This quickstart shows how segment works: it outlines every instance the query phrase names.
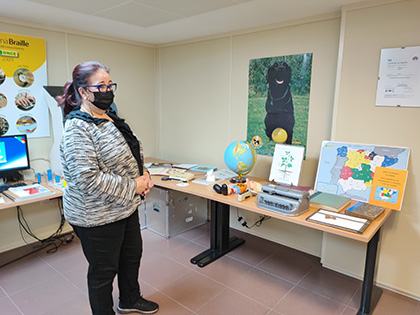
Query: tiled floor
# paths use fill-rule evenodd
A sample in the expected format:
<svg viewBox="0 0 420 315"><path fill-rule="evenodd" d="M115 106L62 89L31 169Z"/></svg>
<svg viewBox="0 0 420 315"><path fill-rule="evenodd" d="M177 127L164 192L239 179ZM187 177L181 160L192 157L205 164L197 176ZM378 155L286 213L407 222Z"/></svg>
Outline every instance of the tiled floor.
<svg viewBox="0 0 420 315"><path fill-rule="evenodd" d="M231 235L239 236L245 239L246 243L215 262L203 268L190 264L189 259L207 248L209 243L209 223L168 240L147 229L142 231L144 242L144 253L140 274L142 292L145 297L157 301L160 305L159 315L185 315L189 314L208 315L254 315L339 314L345 315L356 314L359 305L361 282L341 274L322 268L318 258L236 230L231 230ZM72 243L60 247L58 252L50 254L40 252L19 260L0 269L0 314L51 315L90 315L87 295L86 274L87 264L82 253L79 241L75 239ZM385 290L373 314L377 315L400 314L420 314L420 302ZM114 288L114 304L118 298L116 285Z"/></svg>

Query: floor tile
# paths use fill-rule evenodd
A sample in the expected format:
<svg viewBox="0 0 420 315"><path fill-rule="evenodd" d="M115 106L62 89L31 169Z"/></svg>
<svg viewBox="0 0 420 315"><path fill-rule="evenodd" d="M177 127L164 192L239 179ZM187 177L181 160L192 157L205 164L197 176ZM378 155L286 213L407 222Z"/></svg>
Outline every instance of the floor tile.
<svg viewBox="0 0 420 315"><path fill-rule="evenodd" d="M313 268L319 265L319 258L289 248L283 247L275 253L259 264L258 263L258 268L263 270L274 274L286 280L296 284L304 278L309 272Z"/></svg>
<svg viewBox="0 0 420 315"><path fill-rule="evenodd" d="M0 285L9 296L35 285L41 282L49 280L57 276L58 274L55 270L39 257L35 256L31 256L12 264L6 266L0 269Z"/></svg>
<svg viewBox="0 0 420 315"><path fill-rule="evenodd" d="M355 279L331 270L324 268L320 266L316 266L307 274L299 284L300 286L341 303L348 304L360 286L361 285L361 281Z"/></svg>
<svg viewBox="0 0 420 315"><path fill-rule="evenodd" d="M271 274L255 268L237 278L235 282L229 285L231 288L271 308L275 306L293 287L293 284Z"/></svg>
<svg viewBox="0 0 420 315"><path fill-rule="evenodd" d="M253 266L257 265L278 251L279 251L282 246L266 240L250 235L240 232L235 232L234 235L245 240L245 243L240 246L234 250L228 253L227 256L234 258L238 260L249 264Z"/></svg>
<svg viewBox="0 0 420 315"><path fill-rule="evenodd" d="M140 283L141 291L142 296L147 299L155 302L159 304L159 308L158 315L189 315L194 314L193 312L162 293L146 283L141 281ZM114 293L113 291L114 309L116 310L117 306L119 302L118 295L117 283L118 282L114 281Z"/></svg>
<svg viewBox="0 0 420 315"><path fill-rule="evenodd" d="M239 293L227 288L213 299L208 302L201 307L197 312L200 315L211 315L220 314L239 315L243 315L247 314L251 315L263 315L270 311L268 307Z"/></svg>
<svg viewBox="0 0 420 315"><path fill-rule="evenodd" d="M282 299L274 309L284 315L310 314L313 315L335 315L342 314L346 306L335 301L319 295L315 293L300 287L296 286Z"/></svg>
<svg viewBox="0 0 420 315"><path fill-rule="evenodd" d="M191 229L180 234L179 236L191 241L194 241L200 238L205 237L210 235L210 226L211 226L210 222L206 222L208 223L199 226L193 229Z"/></svg>
<svg viewBox="0 0 420 315"><path fill-rule="evenodd" d="M193 311L187 308L174 300L163 294L157 291L154 291L156 292L152 294L147 296L147 299L158 302L159 306L159 310L157 314L158 315L190 315L195 314Z"/></svg>
<svg viewBox="0 0 420 315"><path fill-rule="evenodd" d="M348 306L347 306L344 311L341 315L356 315L358 310L359 309L352 308Z"/></svg>
<svg viewBox="0 0 420 315"><path fill-rule="evenodd" d="M69 271L62 273L62 276L72 283L72 284L80 290L83 294L87 296L88 295L87 278L88 266L83 266L85 267L73 268Z"/></svg>
<svg viewBox="0 0 420 315"><path fill-rule="evenodd" d="M355 309L359 309L361 304L362 284L362 282L359 287L355 293L352 299L348 304L348 306ZM383 289L380 288L374 285L373 288L372 299L372 303L374 304L381 300Z"/></svg>
<svg viewBox="0 0 420 315"><path fill-rule="evenodd" d="M62 246L55 252L51 253L43 253L38 256L59 273L69 272L73 269L83 268L87 269L88 264L85 258L79 242L72 243Z"/></svg>
<svg viewBox="0 0 420 315"><path fill-rule="evenodd" d="M361 281L321 267L319 258L312 256L241 231L231 229L229 234L244 238L246 243L203 268L190 263L190 259L208 248L210 239L209 232L210 223L168 239L148 230L143 230L144 251L139 276L142 294L146 298L157 302L161 306L158 315L296 315L355 315L360 305ZM90 310L87 291L87 262L83 255L79 240L75 238L71 243L59 248L57 252L48 254L43 251L33 254L0 268L0 314L23 315L90 315ZM420 302L384 289L381 297L372 315L388 315L393 314L415 315L420 314ZM119 294L116 278L113 284L113 298L116 310Z"/></svg>
<svg viewBox="0 0 420 315"><path fill-rule="evenodd" d="M161 290L163 293L184 306L193 311L197 311L200 307L223 291L226 287L219 283L192 270L186 274Z"/></svg>
<svg viewBox="0 0 420 315"><path fill-rule="evenodd" d="M22 314L16 307L12 301L12 300L5 296L1 296L3 297L0 297L0 306L1 314L15 315L19 315Z"/></svg>
<svg viewBox="0 0 420 315"><path fill-rule="evenodd" d="M149 230L142 230L143 244L143 250L146 255L149 251L158 252L163 254L167 254L170 249L176 248L188 242L188 240L184 238L178 236L168 239L153 232Z"/></svg>
<svg viewBox="0 0 420 315"><path fill-rule="evenodd" d="M179 263L165 256L159 254L151 253L149 255L145 255L142 259L140 268L139 279L147 283L152 285L159 290L164 288L174 281L181 277L190 270L190 269Z"/></svg>
<svg viewBox="0 0 420 315"><path fill-rule="evenodd" d="M246 274L252 267L252 266L240 262L236 260L226 256L220 258L213 262L203 268L198 268L197 271L227 286L231 285L233 283L244 274Z"/></svg>
<svg viewBox="0 0 420 315"><path fill-rule="evenodd" d="M188 268L199 268L194 264L192 264L190 260L197 255L204 251L208 249L208 247L206 247L200 244L190 241L188 241L188 242L176 248L171 248L167 254L171 259L176 261L180 263Z"/></svg>
<svg viewBox="0 0 420 315"><path fill-rule="evenodd" d="M91 311L89 303L87 296L79 295L67 301L60 305L56 305L55 307L52 307L43 313L43 315L76 315L74 314L81 315L91 315Z"/></svg>
<svg viewBox="0 0 420 315"><path fill-rule="evenodd" d="M384 290L377 305L373 310L373 315L384 315L405 314L409 315L413 314L420 314L420 302L400 295L395 293L388 290Z"/></svg>
<svg viewBox="0 0 420 315"><path fill-rule="evenodd" d="M56 311L63 305L69 301L80 297L86 300L86 296L84 295L68 281L58 275L40 283L37 283L31 286L26 289L10 295L10 297L24 314L43 314L54 310Z"/></svg>

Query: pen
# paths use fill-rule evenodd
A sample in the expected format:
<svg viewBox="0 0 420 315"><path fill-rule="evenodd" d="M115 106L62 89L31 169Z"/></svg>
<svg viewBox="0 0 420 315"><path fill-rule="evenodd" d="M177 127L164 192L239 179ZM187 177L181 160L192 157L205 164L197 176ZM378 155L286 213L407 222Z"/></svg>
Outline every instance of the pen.
<svg viewBox="0 0 420 315"><path fill-rule="evenodd" d="M168 176L163 177L161 179L162 181L173 180L184 182L188 182L187 181L182 179L170 177Z"/></svg>

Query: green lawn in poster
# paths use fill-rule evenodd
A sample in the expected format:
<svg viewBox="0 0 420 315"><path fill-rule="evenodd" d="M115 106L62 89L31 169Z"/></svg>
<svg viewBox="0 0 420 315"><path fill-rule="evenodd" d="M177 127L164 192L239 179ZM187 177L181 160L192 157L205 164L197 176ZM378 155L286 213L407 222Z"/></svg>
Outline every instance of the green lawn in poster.
<svg viewBox="0 0 420 315"><path fill-rule="evenodd" d="M265 110L260 110L265 107L266 98L253 98L249 99L248 108L248 117L247 140L251 143L254 136L259 135L262 141L262 145L258 148L254 146L258 154L265 155L273 155L276 143L268 138L265 133L265 124L264 126ZM309 106L309 94L302 96L295 96L293 97L295 112L295 122L293 140L292 144L304 146L306 150L307 139L307 130Z"/></svg>

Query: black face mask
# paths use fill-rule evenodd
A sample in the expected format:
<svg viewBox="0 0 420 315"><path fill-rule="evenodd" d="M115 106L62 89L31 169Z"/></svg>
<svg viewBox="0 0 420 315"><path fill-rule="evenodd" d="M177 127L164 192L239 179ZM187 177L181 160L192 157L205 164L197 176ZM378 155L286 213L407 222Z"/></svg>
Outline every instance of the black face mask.
<svg viewBox="0 0 420 315"><path fill-rule="evenodd" d="M94 100L90 102L100 109L105 110L106 110L110 107L113 102L114 98L114 94L113 91L108 91L104 93L100 92L92 92L94 95Z"/></svg>

